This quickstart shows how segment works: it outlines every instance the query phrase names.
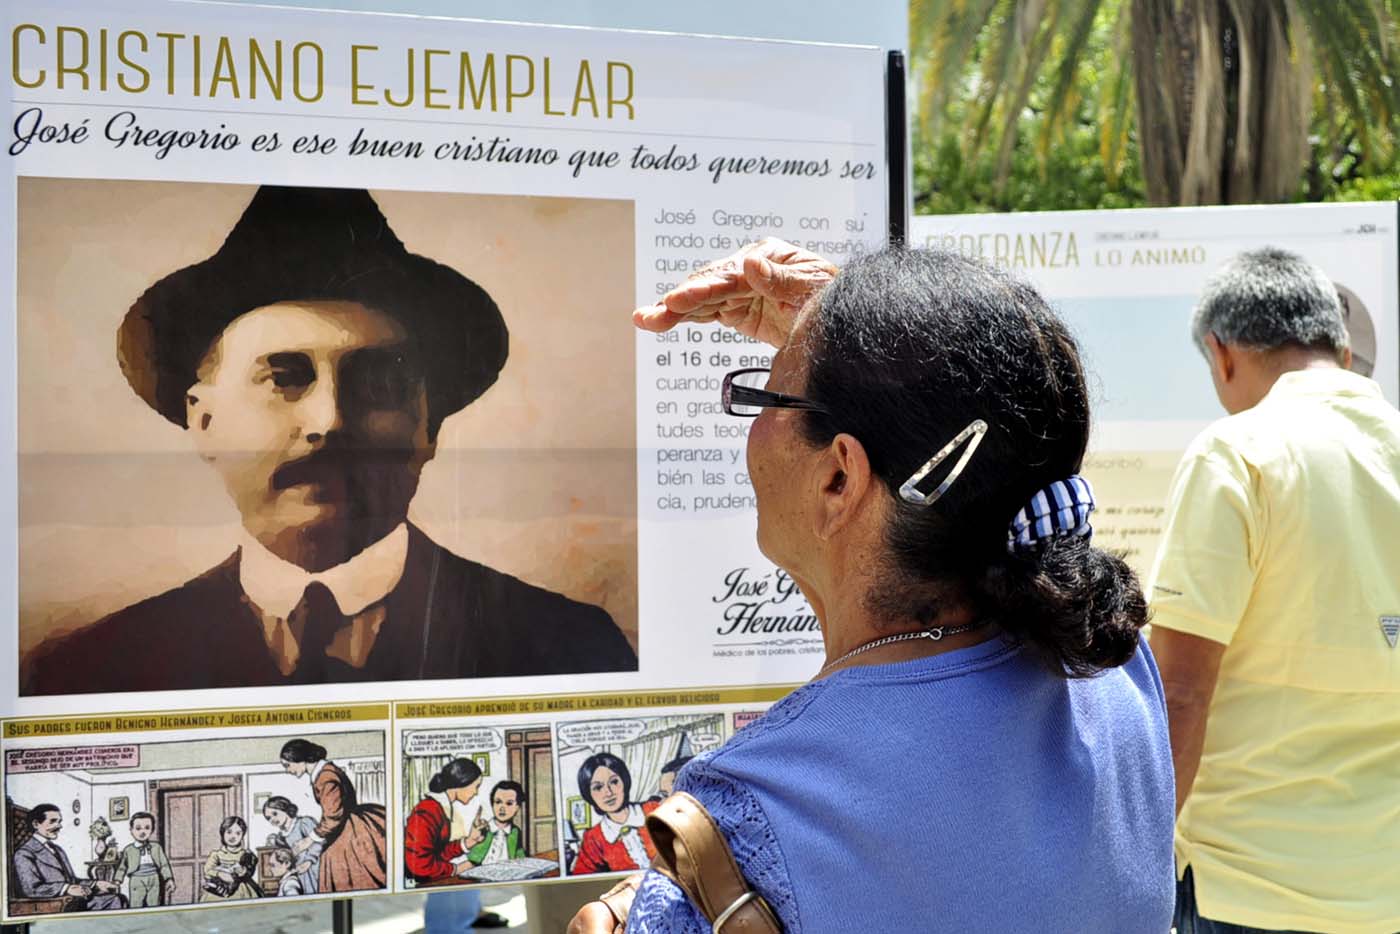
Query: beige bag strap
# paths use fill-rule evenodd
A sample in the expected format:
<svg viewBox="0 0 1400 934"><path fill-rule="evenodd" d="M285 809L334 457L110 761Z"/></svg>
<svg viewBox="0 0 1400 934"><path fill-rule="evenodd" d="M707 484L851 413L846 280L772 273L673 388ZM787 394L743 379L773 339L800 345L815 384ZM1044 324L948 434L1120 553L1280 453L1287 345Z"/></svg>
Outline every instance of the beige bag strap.
<svg viewBox="0 0 1400 934"><path fill-rule="evenodd" d="M662 802L647 818L647 828L657 852L651 867L676 882L711 923L713 934L781 934L782 927L768 903L748 886L719 827L701 803L685 792L677 792Z"/></svg>
<svg viewBox="0 0 1400 934"><path fill-rule="evenodd" d="M612 934L625 934L626 922L639 887L641 874L636 874L621 881L598 899L612 914L614 925Z"/></svg>

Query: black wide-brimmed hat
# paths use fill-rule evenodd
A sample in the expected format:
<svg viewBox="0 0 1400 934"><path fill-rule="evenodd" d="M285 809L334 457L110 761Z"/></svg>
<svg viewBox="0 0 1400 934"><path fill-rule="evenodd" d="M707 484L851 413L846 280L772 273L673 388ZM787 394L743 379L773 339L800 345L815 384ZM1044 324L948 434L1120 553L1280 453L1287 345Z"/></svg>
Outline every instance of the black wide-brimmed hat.
<svg viewBox="0 0 1400 934"><path fill-rule="evenodd" d="M258 190L218 251L207 259L171 273L152 285L129 309L118 331L118 357L123 373L136 394L168 420L186 427L186 392L197 380L197 369L214 341L233 320L253 309L285 301L339 300L356 302L396 318L419 348L425 373L430 425L434 434L442 419L472 402L495 382L508 354L508 333L499 309L488 293L462 273L406 249L367 190L263 186Z"/></svg>

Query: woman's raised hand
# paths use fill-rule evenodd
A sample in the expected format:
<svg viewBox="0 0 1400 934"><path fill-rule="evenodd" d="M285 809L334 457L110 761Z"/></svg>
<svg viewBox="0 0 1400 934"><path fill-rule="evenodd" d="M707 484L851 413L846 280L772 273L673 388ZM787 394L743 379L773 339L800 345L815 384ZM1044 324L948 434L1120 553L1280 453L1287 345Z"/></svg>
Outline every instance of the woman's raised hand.
<svg viewBox="0 0 1400 934"><path fill-rule="evenodd" d="M643 330L661 332L684 322L702 323L716 320L762 342L778 347L784 345L802 306L836 276L836 267L816 254L781 240L766 238L702 268L654 304L634 310L634 323Z"/></svg>

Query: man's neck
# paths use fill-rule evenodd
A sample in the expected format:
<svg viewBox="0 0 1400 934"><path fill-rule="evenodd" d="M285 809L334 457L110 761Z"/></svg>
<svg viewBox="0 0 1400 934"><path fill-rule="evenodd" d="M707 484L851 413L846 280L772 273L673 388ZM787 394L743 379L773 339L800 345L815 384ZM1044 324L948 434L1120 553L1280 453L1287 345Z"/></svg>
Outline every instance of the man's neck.
<svg viewBox="0 0 1400 934"><path fill-rule="evenodd" d="M1248 377L1253 390L1249 395L1250 404L1245 408L1252 408L1264 399L1282 377L1291 373L1311 371L1333 371L1342 369L1341 362L1329 351L1321 351L1299 347L1285 347L1264 351L1251 351L1251 357L1240 358L1251 371Z"/></svg>
<svg viewBox="0 0 1400 934"><path fill-rule="evenodd" d="M1270 353L1267 358L1267 367L1272 373L1273 382L1286 373L1310 370L1333 370L1341 368L1341 363L1333 353L1304 348L1282 348Z"/></svg>
<svg viewBox="0 0 1400 934"><path fill-rule="evenodd" d="M351 561L406 523L406 517L394 522L362 520L331 524L324 527L278 529L274 531L245 526L245 533L271 555L282 561L311 573L320 573Z"/></svg>
<svg viewBox="0 0 1400 934"><path fill-rule="evenodd" d="M405 522L343 564L315 573L309 572L280 558L263 547L261 543L245 535L239 569L240 583L248 597L264 612L285 619L301 598L307 585L313 580L323 583L331 590L341 613L351 617L384 598L400 581L406 564L410 536Z"/></svg>

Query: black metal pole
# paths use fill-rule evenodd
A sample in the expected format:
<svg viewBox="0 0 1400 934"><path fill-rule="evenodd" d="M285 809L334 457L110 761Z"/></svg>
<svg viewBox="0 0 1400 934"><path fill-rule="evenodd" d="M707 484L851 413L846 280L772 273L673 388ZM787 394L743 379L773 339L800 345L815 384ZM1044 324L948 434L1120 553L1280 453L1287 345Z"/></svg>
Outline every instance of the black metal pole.
<svg viewBox="0 0 1400 934"><path fill-rule="evenodd" d="M31 927L29 923L21 923L19 924L14 924L0 925L0 934L30 934Z"/></svg>
<svg viewBox="0 0 1400 934"><path fill-rule="evenodd" d="M332 901L332 924L334 934L353 934L353 903L349 898Z"/></svg>
<svg viewBox="0 0 1400 934"><path fill-rule="evenodd" d="M908 117L906 99L906 66L904 52L898 50L887 52L886 90L886 155L889 178L888 193L889 245L902 247L907 241L909 220L908 179Z"/></svg>

